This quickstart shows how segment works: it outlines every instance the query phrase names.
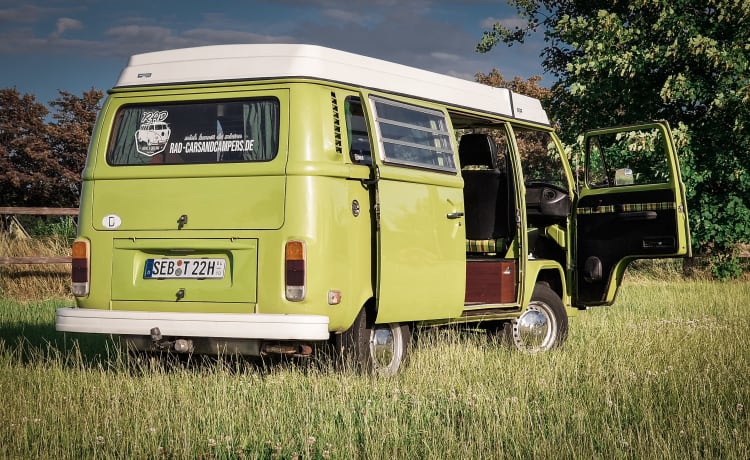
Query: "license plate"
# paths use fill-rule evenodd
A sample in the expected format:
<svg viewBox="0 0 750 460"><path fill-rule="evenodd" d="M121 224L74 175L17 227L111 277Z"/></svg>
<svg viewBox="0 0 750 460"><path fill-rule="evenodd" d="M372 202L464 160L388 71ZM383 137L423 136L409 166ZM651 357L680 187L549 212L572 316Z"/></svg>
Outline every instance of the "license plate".
<svg viewBox="0 0 750 460"><path fill-rule="evenodd" d="M145 265L143 279L166 278L203 278L220 279L224 277L225 267L225 259L204 258L196 259L184 258L186 259L147 259Z"/></svg>

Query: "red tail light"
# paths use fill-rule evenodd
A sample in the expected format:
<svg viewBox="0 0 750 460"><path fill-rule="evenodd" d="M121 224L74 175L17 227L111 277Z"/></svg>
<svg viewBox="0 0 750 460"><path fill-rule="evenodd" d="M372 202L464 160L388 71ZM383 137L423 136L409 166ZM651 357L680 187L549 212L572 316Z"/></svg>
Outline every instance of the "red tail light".
<svg viewBox="0 0 750 460"><path fill-rule="evenodd" d="M81 297L89 295L90 279L90 244L88 240L75 240L72 245L72 291L74 296Z"/></svg>
<svg viewBox="0 0 750 460"><path fill-rule="evenodd" d="M305 284L306 280L306 258L305 243L302 241L290 241L286 243L285 252L285 274L286 296L287 300L292 301L300 301L304 300L306 292L306 288Z"/></svg>

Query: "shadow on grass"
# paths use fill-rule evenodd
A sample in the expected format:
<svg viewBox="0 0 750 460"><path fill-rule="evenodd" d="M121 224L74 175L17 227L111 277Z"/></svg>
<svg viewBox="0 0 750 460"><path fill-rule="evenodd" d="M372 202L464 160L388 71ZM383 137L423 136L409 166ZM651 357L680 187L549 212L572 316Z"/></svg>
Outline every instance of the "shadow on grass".
<svg viewBox="0 0 750 460"><path fill-rule="evenodd" d="M49 365L71 369L92 369L141 375L156 371L161 372L184 371L206 373L222 372L232 375L252 373L262 377L280 372L297 372L305 374L316 374L363 373L350 363L345 363L334 351L331 343L319 344L311 356L302 358L274 355L260 357L233 355L192 355L161 351L140 351L126 350L120 343L118 337L99 334L64 333L56 331L54 323L17 320L0 328L0 355L12 356L11 362L25 366ZM493 340L493 334L488 334L487 326L480 328L449 326L414 331L410 345L412 354L422 348L431 349L447 342L462 342L485 343Z"/></svg>
<svg viewBox="0 0 750 460"><path fill-rule="evenodd" d="M63 360L70 366L100 366L107 357L115 348L115 344L109 336L65 333L56 331L54 324L32 324L17 323L9 325L4 325L0 330L0 341L3 352L13 354L25 365L36 363L42 361ZM72 356L76 357L77 364L72 361Z"/></svg>
<svg viewBox="0 0 750 460"><path fill-rule="evenodd" d="M296 358L273 356L258 357L234 355L193 355L162 351L142 351L126 350L115 336L92 334L64 333L56 331L54 324L32 324L17 323L0 327L0 355L12 356L11 361L24 366L47 365L59 366L69 369L92 369L141 375L151 372L180 372L180 371L235 374L252 373L262 376L284 370L308 372L312 369L325 372L326 366L322 358L315 356L307 358Z"/></svg>

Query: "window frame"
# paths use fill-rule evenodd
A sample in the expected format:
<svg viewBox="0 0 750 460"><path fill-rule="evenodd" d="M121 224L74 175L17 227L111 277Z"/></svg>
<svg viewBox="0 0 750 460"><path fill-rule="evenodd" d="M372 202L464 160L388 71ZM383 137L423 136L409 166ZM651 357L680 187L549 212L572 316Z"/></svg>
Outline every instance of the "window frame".
<svg viewBox="0 0 750 460"><path fill-rule="evenodd" d="M570 192L574 187L574 183L565 166L569 164L563 146L556 142L556 137L552 131L531 126L511 123L510 125L513 132L513 142L517 149L523 181L525 184L532 183L543 183ZM548 163L551 159L549 155L550 150L550 146L554 146L555 158L554 162L556 173L561 177L537 177L538 170L530 168L541 158L547 157ZM539 155L543 151L528 149L526 145L522 148L521 141L525 141L523 133L531 133L545 137L542 141L546 154ZM530 153L535 156L534 161L529 160Z"/></svg>
<svg viewBox="0 0 750 460"><path fill-rule="evenodd" d="M454 174L458 171L457 166L455 142L448 114L443 111L378 96L370 95L369 100L374 118L375 134L377 138L381 158L384 163L445 173ZM376 106L380 103L441 118L444 129L433 129L386 118L379 114ZM432 133L432 141L439 140L439 136L445 136L448 145L444 147L431 146L384 137L382 125L386 125L415 130L424 133ZM445 158L449 158L451 165L446 166L402 159L387 156L385 145L389 143L406 147L430 151L435 154L431 157L437 161L439 154L443 154Z"/></svg>
<svg viewBox="0 0 750 460"><path fill-rule="evenodd" d="M669 157L667 152L658 152L658 147L666 142L662 139L665 134L659 127L646 125L636 127L631 131L624 133L613 132L594 135L586 137L585 147L585 170L584 181L587 188L596 189L648 186L659 186L670 183L672 175ZM631 150L627 143L634 139L633 133L640 133L641 138L654 137L653 150L649 150L647 155L641 155L640 158L648 158L642 163L651 167L650 172L656 171L662 177L655 180L642 181L639 176L646 173L632 164L632 160L639 160L638 156L626 157L631 162L623 163L623 158L607 152L607 148L611 149L618 143L622 152L638 152L638 148ZM592 171L592 159L593 155L599 155L601 163L600 167L604 169L604 176L603 180L596 181ZM623 172L631 179L618 182L617 174ZM601 139L607 136L613 137L613 141L606 145L602 145ZM624 135L630 135L631 139L620 139ZM644 147L641 152L646 151L644 142Z"/></svg>
<svg viewBox="0 0 750 460"><path fill-rule="evenodd" d="M282 112L284 105L281 99L276 95L259 95L255 96L241 96L237 97L177 100L152 101L141 103L126 103L118 107L112 117L112 127L107 138L104 156L107 164L112 167L165 166L176 166L183 167L191 165L198 166L250 164L268 163L274 161L281 152L282 144L281 140L283 120ZM196 161L174 162L157 162L147 161L143 163L119 163L114 161L112 153L115 148L119 131L122 129L121 122L121 117L124 112L134 108L142 110L161 110L165 107L200 105L213 105L237 103L252 103L253 101L268 102L275 104L275 115L274 126L276 141L275 151L270 158L230 161ZM164 151L146 157L152 158L158 155L166 154L172 139L168 139ZM171 129L169 121L159 121L155 123L165 123ZM253 142L257 139L242 139L243 143L249 140ZM137 131L129 134L136 135ZM181 143L188 142L182 139ZM152 126L154 123L146 123Z"/></svg>
<svg viewBox="0 0 750 460"><path fill-rule="evenodd" d="M365 106L360 96L356 95L346 95L344 102L344 106L347 140L347 149L350 161L354 164L368 166L372 164L372 141L365 111ZM356 136L367 138L367 151L354 149L355 144L354 140ZM355 130L355 118L360 119L361 123L364 127L364 131ZM355 105L358 106L360 113L355 114L350 108ZM355 158L355 155L361 155L363 158Z"/></svg>

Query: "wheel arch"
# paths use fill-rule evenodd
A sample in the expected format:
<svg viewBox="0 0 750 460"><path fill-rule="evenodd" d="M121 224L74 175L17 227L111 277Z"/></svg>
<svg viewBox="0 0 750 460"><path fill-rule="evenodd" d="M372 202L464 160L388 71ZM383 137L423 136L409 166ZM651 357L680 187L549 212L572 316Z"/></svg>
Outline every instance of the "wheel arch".
<svg viewBox="0 0 750 460"><path fill-rule="evenodd" d="M557 262L553 260L529 260L526 267L525 284L522 306L524 310L531 300L534 288L539 283L543 283L550 287L550 289L558 295L562 301L564 306L570 311L571 301L566 280L565 272L562 266Z"/></svg>
<svg viewBox="0 0 750 460"><path fill-rule="evenodd" d="M341 333L351 328L358 316L361 310L367 309L367 313L372 315L372 318L375 318L377 314L377 305L374 297L370 297L363 302L359 308L348 308L344 311L337 314L337 320L335 326L330 329L331 335Z"/></svg>

